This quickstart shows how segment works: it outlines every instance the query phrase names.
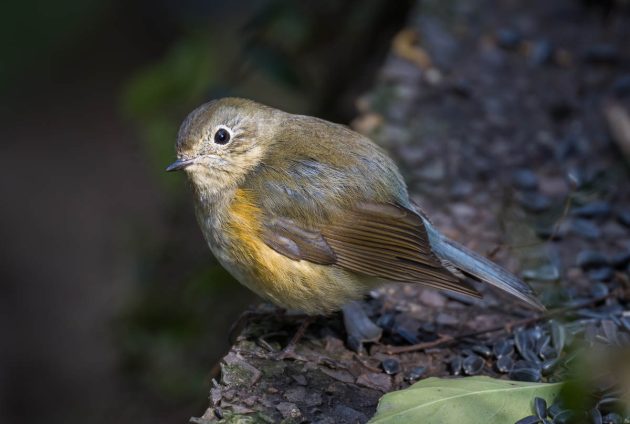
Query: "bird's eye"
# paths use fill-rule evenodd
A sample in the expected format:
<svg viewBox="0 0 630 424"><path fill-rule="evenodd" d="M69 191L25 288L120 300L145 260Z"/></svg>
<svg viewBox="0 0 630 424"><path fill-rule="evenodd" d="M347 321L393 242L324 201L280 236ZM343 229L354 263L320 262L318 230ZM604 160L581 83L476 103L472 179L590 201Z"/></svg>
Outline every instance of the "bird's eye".
<svg viewBox="0 0 630 424"><path fill-rule="evenodd" d="M215 132L214 137L214 142L221 145L227 144L230 140L231 136L229 131L225 128L220 128Z"/></svg>

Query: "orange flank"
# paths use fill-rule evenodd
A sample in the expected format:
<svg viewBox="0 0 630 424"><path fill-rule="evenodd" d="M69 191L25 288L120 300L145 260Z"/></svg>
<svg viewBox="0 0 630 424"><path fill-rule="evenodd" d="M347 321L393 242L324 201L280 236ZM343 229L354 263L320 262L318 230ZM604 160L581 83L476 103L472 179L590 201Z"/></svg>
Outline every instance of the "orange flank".
<svg viewBox="0 0 630 424"><path fill-rule="evenodd" d="M246 271L244 283L255 292L273 302L289 309L298 309L308 313L325 313L339 308L350 299L360 298L362 290L356 276L336 266L324 266L301 260L294 260L280 254L266 245L260 236L261 230L261 211L254 203L252 194L246 190L238 189L229 207L228 221L225 229L232 246L231 254L237 257L237 263L242 264L242 270Z"/></svg>

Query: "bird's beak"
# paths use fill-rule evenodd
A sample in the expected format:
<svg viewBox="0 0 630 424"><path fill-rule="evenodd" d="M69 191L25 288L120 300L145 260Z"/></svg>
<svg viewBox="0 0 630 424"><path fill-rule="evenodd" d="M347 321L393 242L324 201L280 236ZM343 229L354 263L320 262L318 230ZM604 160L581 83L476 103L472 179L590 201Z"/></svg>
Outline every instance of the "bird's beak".
<svg viewBox="0 0 630 424"><path fill-rule="evenodd" d="M178 159L166 168L167 172L183 170L194 163L193 159L182 160L184 159Z"/></svg>

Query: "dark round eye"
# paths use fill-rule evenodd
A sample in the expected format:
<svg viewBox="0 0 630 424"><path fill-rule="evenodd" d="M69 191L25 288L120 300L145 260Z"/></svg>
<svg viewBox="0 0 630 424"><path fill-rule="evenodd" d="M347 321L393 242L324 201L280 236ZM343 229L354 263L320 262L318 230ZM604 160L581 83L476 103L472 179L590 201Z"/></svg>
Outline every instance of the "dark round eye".
<svg viewBox="0 0 630 424"><path fill-rule="evenodd" d="M216 132L214 136L214 139L215 143L223 145L229 142L230 140L230 134L228 130L224 128L219 128Z"/></svg>

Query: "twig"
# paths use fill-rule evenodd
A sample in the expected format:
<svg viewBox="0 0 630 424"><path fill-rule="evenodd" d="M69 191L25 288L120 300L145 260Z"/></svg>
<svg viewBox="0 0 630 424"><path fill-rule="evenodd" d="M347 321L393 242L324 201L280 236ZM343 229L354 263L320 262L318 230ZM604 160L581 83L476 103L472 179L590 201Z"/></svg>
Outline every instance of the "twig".
<svg viewBox="0 0 630 424"><path fill-rule="evenodd" d="M381 369L377 367L375 367L369 364L358 355L359 354L354 353L353 356L356 361L361 365L367 369L373 372L380 373Z"/></svg>
<svg viewBox="0 0 630 424"><path fill-rule="evenodd" d="M380 351L381 350L388 354L396 354L405 353L429 349L449 343L454 341L457 337L445 335L440 335L439 338L433 341L425 342L407 346L396 346L386 345L376 349Z"/></svg>

